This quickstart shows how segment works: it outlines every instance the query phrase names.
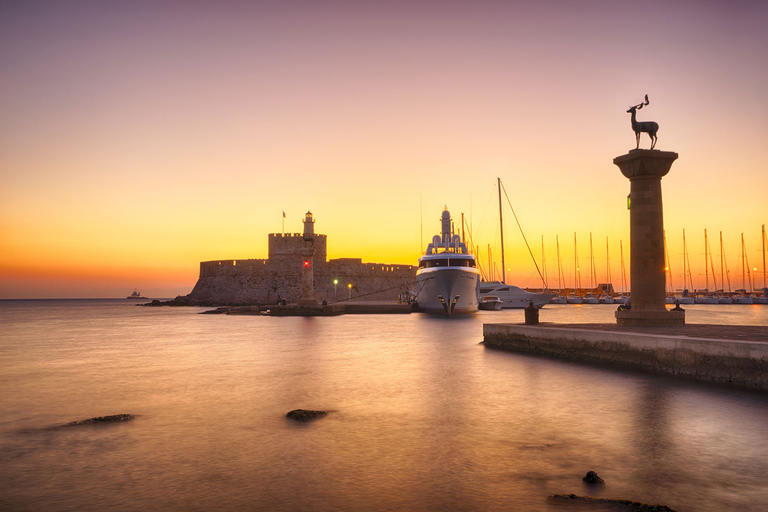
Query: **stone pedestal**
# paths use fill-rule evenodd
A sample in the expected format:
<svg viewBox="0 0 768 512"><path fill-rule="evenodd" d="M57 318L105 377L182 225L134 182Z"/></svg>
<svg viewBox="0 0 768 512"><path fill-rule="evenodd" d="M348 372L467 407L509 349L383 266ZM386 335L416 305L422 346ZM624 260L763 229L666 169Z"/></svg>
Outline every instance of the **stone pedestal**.
<svg viewBox="0 0 768 512"><path fill-rule="evenodd" d="M615 158L614 162L620 169L623 175L630 180L630 253L631 309L627 311L617 311L615 316L619 325L635 325L639 326L660 325L684 325L684 311L667 311L665 304L665 271L663 213L661 178L669 172L672 164L678 157L677 153L654 150L632 150L627 154Z"/></svg>
<svg viewBox="0 0 768 512"><path fill-rule="evenodd" d="M302 257L302 295L297 304L300 306L317 305L317 301L314 299L313 280L313 258L315 250L314 247L305 247L300 250Z"/></svg>

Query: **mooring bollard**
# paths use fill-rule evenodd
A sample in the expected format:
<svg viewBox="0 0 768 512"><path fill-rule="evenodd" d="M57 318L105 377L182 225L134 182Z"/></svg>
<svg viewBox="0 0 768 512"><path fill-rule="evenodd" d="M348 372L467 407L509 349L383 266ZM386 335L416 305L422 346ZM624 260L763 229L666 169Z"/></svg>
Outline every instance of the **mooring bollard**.
<svg viewBox="0 0 768 512"><path fill-rule="evenodd" d="M529 306L524 309L525 319L525 324L539 324L539 311L532 301L530 301Z"/></svg>

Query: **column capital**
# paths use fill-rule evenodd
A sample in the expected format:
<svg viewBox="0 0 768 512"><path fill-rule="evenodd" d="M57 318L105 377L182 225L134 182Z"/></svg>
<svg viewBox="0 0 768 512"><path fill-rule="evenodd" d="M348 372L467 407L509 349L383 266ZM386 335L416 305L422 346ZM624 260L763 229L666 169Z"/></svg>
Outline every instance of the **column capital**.
<svg viewBox="0 0 768 512"><path fill-rule="evenodd" d="M665 151L638 149L640 150L632 150L627 154L614 158L613 163L619 167L623 175L631 180L635 179L654 178L660 179L668 173L672 164L678 157L678 153Z"/></svg>

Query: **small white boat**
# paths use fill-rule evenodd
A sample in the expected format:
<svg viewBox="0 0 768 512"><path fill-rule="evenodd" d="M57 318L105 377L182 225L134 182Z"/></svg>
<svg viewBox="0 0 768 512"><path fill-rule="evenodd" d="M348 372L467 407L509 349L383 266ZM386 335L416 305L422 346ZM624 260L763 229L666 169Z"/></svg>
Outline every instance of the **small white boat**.
<svg viewBox="0 0 768 512"><path fill-rule="evenodd" d="M733 295L732 298L733 304L752 304L755 302L754 301L753 297L746 295L739 294L737 295Z"/></svg>
<svg viewBox="0 0 768 512"><path fill-rule="evenodd" d="M569 295L571 296L567 296L567 303L570 304L582 304L583 300L581 296L575 295Z"/></svg>
<svg viewBox="0 0 768 512"><path fill-rule="evenodd" d="M762 296L753 296L753 304L768 304L768 297Z"/></svg>
<svg viewBox="0 0 768 512"><path fill-rule="evenodd" d="M727 296L718 296L718 304L733 304L733 300L731 297Z"/></svg>
<svg viewBox="0 0 768 512"><path fill-rule="evenodd" d="M583 298L583 303L586 304L599 304L599 299L595 296L592 294L585 294Z"/></svg>
<svg viewBox="0 0 768 512"><path fill-rule="evenodd" d="M610 296L604 295L598 298L600 304L614 304L614 298Z"/></svg>
<svg viewBox="0 0 768 512"><path fill-rule="evenodd" d="M486 310L497 311L502 309L503 301L499 297L495 296L485 296L481 298L478 306L480 310Z"/></svg>
<svg viewBox="0 0 768 512"><path fill-rule="evenodd" d="M549 302L552 304L568 304L567 299L566 297L561 295L557 295Z"/></svg>
<svg viewBox="0 0 768 512"><path fill-rule="evenodd" d="M502 308L523 308L528 307L530 302L533 302L535 307L540 308L549 303L555 294L529 292L519 287L502 283L497 281L491 282L480 282L479 296L483 297L487 295L492 295L498 297L502 302Z"/></svg>
<svg viewBox="0 0 768 512"><path fill-rule="evenodd" d="M718 298L712 295L697 295L694 299L694 304L719 304Z"/></svg>

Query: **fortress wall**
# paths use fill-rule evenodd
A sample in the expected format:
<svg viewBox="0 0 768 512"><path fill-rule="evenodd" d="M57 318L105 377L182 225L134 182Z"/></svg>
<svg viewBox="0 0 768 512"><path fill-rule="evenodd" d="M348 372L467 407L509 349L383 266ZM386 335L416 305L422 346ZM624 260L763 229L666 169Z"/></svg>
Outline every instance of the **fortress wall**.
<svg viewBox="0 0 768 512"><path fill-rule="evenodd" d="M266 304L272 304L282 297L293 303L301 296L301 260L279 259L275 261L267 260L226 260L201 263L200 277L189 297L195 300L208 303L225 304L242 302ZM344 300L349 296L348 284L353 284L351 296L353 300L394 300L407 291L407 286L415 280L416 266L363 263L361 259L343 258L329 261L325 266L315 267L314 277L315 299L334 301L334 278L340 281L335 290L337 299Z"/></svg>
<svg viewBox="0 0 768 512"><path fill-rule="evenodd" d="M303 235L299 233L287 234L273 233L268 235L269 259L224 260L201 262L199 279L188 297L201 303L218 305L244 303L273 304L282 298L295 303L301 296L301 273L303 258L299 251L305 247ZM340 258L327 261L327 235L313 234L314 252L314 297L318 300L334 301L334 291L338 300L346 300L350 295L348 284L352 283L351 294L352 300L396 300L415 280L416 267L409 265L394 265L383 263L364 263L361 258ZM339 282L337 286L332 285L336 278Z"/></svg>

